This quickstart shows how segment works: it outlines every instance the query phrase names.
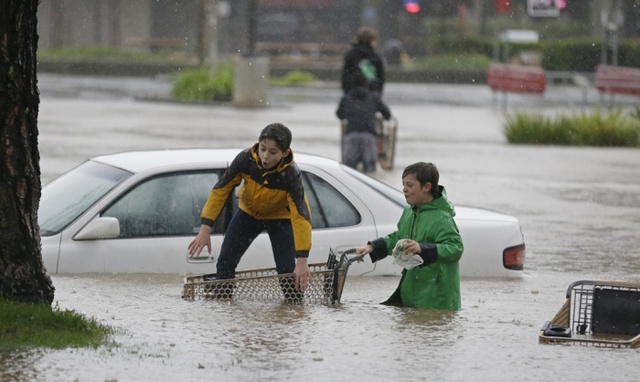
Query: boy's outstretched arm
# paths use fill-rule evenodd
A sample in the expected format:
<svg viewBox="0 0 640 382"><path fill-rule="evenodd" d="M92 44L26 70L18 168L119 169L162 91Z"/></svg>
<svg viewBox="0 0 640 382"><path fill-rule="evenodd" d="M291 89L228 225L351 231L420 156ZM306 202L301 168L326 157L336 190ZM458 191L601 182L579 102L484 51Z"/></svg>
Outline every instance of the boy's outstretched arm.
<svg viewBox="0 0 640 382"><path fill-rule="evenodd" d="M294 270L295 278L295 283L296 289L300 291L304 291L307 287L310 280L309 280L311 276L311 272L308 265L308 258L304 257L298 257L296 260L296 265Z"/></svg>
<svg viewBox="0 0 640 382"><path fill-rule="evenodd" d="M209 254L211 254L211 229L213 228L205 224L202 224L199 231L197 235L188 246L189 257L197 256L201 253L202 249L206 246Z"/></svg>

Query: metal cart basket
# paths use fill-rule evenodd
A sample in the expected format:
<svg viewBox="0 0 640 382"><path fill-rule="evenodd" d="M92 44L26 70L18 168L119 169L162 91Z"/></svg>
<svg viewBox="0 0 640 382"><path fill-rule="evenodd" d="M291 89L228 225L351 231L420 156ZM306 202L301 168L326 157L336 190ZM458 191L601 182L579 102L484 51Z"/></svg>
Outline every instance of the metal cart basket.
<svg viewBox="0 0 640 382"><path fill-rule="evenodd" d="M539 342L547 344L554 343L569 343L602 347L625 348L635 348L640 346L640 283L580 280L571 284L567 290L565 303L553 318L542 327L539 336Z"/></svg>
<svg viewBox="0 0 640 382"><path fill-rule="evenodd" d="M311 276L306 289L302 292L295 289L294 273L282 274L277 274L275 268L258 269L236 272L236 277L232 279L206 281L205 275L185 277L182 298L188 300L203 299L248 300L275 302L304 303L317 303L334 305L340 301L349 266L354 262L362 259L363 255L348 256L356 251L352 249L341 254L338 261L335 252L331 249L326 263L318 263L308 264L311 271Z"/></svg>

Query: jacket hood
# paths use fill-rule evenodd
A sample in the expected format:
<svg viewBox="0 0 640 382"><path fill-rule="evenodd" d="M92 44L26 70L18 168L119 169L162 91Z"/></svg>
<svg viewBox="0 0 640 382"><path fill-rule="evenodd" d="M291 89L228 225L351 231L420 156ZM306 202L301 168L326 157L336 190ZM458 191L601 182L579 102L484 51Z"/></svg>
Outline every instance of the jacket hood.
<svg viewBox="0 0 640 382"><path fill-rule="evenodd" d="M418 212L433 210L441 210L449 213L451 216L455 216L455 209L452 203L447 199L446 191L443 186L439 186L440 188L441 196L436 198L430 202L414 206L412 208Z"/></svg>

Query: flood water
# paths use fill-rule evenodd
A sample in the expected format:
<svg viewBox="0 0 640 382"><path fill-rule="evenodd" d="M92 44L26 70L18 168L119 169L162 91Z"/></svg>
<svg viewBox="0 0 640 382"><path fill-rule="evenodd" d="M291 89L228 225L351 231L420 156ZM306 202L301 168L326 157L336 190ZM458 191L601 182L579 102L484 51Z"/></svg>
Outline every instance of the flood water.
<svg viewBox="0 0 640 382"><path fill-rule="evenodd" d="M560 309L569 283L583 278L640 282L640 251L636 243L640 227L640 149L508 146L501 132L502 114L489 108L407 104L391 106L400 123L396 170L377 174L384 182L400 187L401 168L420 159L437 163L452 202L499 210L520 218L528 251L523 279L462 279L462 311L450 313L383 306L378 304L392 292L399 280L395 277L348 277L340 305L293 305L258 302L182 301L182 277L149 275L52 275L56 291L55 305L87 315L116 328L115 345L96 349L32 350L0 354L0 381L149 381L200 380L411 381L416 380L533 381L550 380L589 381L629 381L637 379L639 349L604 349L592 347L538 344L538 329ZM278 119L294 129L294 149L338 157L338 133L333 104L287 104L262 110L239 111L229 107L183 106L117 100L96 102L43 97L41 108L40 145L44 182L92 155L137 148L201 146L250 145L263 126Z"/></svg>

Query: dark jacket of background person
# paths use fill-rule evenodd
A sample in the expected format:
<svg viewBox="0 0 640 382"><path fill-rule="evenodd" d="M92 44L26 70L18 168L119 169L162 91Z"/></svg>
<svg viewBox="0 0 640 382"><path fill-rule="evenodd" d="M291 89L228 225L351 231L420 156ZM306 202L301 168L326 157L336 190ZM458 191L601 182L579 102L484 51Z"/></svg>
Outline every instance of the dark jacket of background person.
<svg viewBox="0 0 640 382"><path fill-rule="evenodd" d="M336 113L337 117L347 122L345 134L353 132L367 132L376 135L376 113L380 112L385 119L391 119L391 114L390 109L381 99L379 94L368 91L365 87L359 86L351 90L342 96Z"/></svg>
<svg viewBox="0 0 640 382"><path fill-rule="evenodd" d="M355 87L354 75L357 73L362 73L360 65L366 64L366 61L375 68L375 79L370 79L369 90L382 94L385 81L385 71L383 61L370 43L360 41L353 44L351 49L345 55L341 76L341 83L344 94Z"/></svg>

